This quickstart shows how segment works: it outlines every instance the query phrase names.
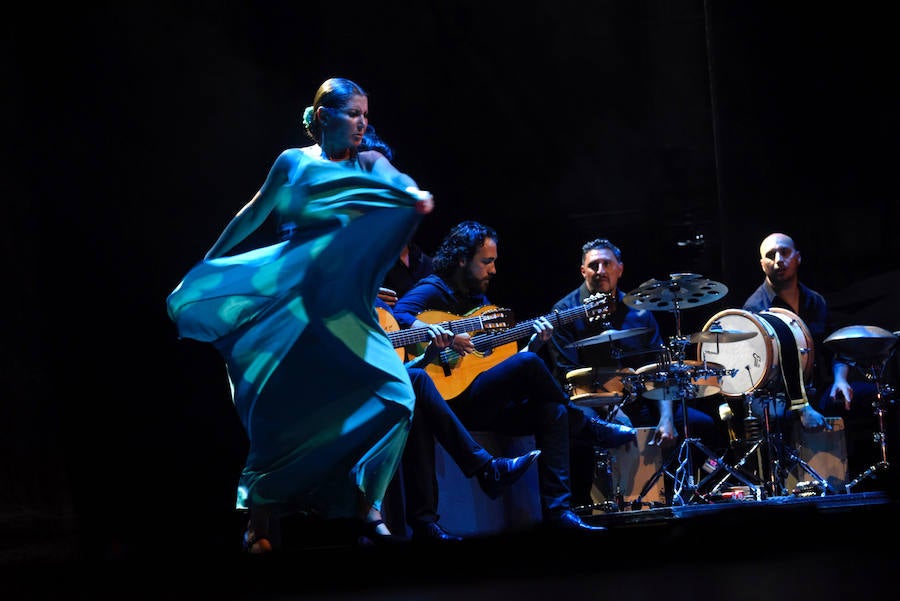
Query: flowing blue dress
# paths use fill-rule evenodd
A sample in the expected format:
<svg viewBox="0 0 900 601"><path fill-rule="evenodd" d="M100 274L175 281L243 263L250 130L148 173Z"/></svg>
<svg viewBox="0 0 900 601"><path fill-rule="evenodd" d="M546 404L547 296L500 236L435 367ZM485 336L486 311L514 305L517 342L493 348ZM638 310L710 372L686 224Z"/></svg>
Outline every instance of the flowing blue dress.
<svg viewBox="0 0 900 601"><path fill-rule="evenodd" d="M234 404L249 439L249 451L238 485L237 507L264 504L281 512L301 511L329 518L360 517L370 505L379 509L387 487L398 466L412 419L414 396L408 373L378 322L374 307L378 286L422 218L415 208L416 198L398 186L359 169L358 162L332 163L296 148L296 167L280 190L275 212L281 223L290 222L296 227L288 240L239 254L202 261L191 269L167 299L168 312L181 337L210 342L225 359Z"/></svg>

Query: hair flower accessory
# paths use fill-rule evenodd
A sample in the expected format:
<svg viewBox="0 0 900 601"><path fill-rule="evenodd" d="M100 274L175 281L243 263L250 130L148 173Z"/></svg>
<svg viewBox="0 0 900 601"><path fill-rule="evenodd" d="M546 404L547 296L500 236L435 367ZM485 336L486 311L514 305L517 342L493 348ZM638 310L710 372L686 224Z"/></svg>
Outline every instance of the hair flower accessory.
<svg viewBox="0 0 900 601"><path fill-rule="evenodd" d="M312 106L307 106L304 111L303 116L303 123L306 128L310 128L312 124L314 117L314 110Z"/></svg>

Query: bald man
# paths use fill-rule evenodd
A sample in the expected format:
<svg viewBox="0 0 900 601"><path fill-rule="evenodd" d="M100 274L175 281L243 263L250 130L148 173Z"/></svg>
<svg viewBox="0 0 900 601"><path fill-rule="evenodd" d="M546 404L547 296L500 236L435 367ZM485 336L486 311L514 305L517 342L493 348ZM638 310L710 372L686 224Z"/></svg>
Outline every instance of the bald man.
<svg viewBox="0 0 900 601"><path fill-rule="evenodd" d="M848 472L850 476L864 472L871 463L881 460L877 446L872 443L873 420L872 407L877 394L874 384L857 378L849 382L850 360L835 354L822 342L833 330L826 301L822 295L800 282L798 271L803 258L791 237L783 233L772 233L764 238L760 246L760 264L766 279L747 300L743 308L748 311L759 312L777 306L793 312L805 323L814 341L815 365L813 370L814 386L827 391L816 400L810 399L822 411L830 415L843 417L847 447ZM798 409L803 427L808 430L820 430L828 424L819 412L808 405ZM877 478L874 482L864 481L879 489L882 485ZM829 370L832 379L831 386L827 385Z"/></svg>
<svg viewBox="0 0 900 601"><path fill-rule="evenodd" d="M831 353L822 343L832 330L827 304L823 296L799 281L799 267L802 262L802 256L791 237L783 233L772 233L764 238L759 248L761 267L766 279L746 301L743 308L748 311L758 312L775 307L787 309L798 315L808 328L814 340L818 366L814 373L819 379L818 384L824 384L828 363L826 359L831 358L831 373L833 380L826 399L844 401L845 409L849 411L854 392L847 379L849 366ZM802 415L804 427L821 427L814 415Z"/></svg>
<svg viewBox="0 0 900 601"><path fill-rule="evenodd" d="M788 310L797 315L807 327L813 339L816 364L813 369L813 386L818 390L823 390L822 386L827 380L826 366L831 363L834 381L829 394L830 398L839 392L845 400L848 407L852 392L847 381L848 365L831 360L831 355L821 342L830 333L831 325L826 300L821 294L799 281L799 268L802 262L802 256L791 237L783 233L772 233L765 237L759 246L760 266L766 278L744 303L743 309L755 313L766 311L774 307ZM808 403L799 407L795 404L794 409L799 412L803 428L810 431L820 431L829 427L823 415Z"/></svg>

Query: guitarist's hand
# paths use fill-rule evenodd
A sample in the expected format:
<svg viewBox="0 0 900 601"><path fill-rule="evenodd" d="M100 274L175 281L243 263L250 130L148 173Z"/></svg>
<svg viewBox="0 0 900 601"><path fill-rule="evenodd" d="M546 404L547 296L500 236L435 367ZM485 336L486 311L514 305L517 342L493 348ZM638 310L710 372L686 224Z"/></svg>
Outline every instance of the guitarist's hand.
<svg viewBox="0 0 900 601"><path fill-rule="evenodd" d="M554 328L546 317L541 317L534 320L533 325L535 331L525 348L526 349L535 352L543 346L552 336Z"/></svg>
<svg viewBox="0 0 900 601"><path fill-rule="evenodd" d="M437 357L440 351L450 346L453 342L455 337L454 333L440 324L428 324L427 327L430 338L430 342L423 353L409 362L408 365L414 367L420 367L434 361Z"/></svg>
<svg viewBox="0 0 900 601"><path fill-rule="evenodd" d="M460 356L464 356L473 352L476 350L474 344L471 340L469 333L458 333L453 339L451 345L454 351L456 351Z"/></svg>
<svg viewBox="0 0 900 601"><path fill-rule="evenodd" d="M452 331L439 324L430 324L428 328L431 339L431 346L433 346L440 350L451 346L455 335Z"/></svg>
<svg viewBox="0 0 900 601"><path fill-rule="evenodd" d="M397 292L391 289L383 287L380 287L376 296L391 307L394 307L398 299Z"/></svg>

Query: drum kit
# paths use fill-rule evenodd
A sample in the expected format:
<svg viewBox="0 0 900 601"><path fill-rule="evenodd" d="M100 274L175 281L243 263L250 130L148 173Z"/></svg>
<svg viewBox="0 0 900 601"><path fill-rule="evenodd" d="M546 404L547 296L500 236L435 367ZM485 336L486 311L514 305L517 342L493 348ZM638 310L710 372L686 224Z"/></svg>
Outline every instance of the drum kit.
<svg viewBox="0 0 900 601"><path fill-rule="evenodd" d="M696 449L706 454L709 460L751 488L758 488L754 481L739 471L726 464L698 439L690 436L687 414L687 401L720 393L722 378L735 375L738 371L704 358L697 361L686 359L686 347L691 344L705 344L717 349L720 345L749 339L757 334L753 331L731 330L714 323L704 331L688 336L681 334L681 309L705 305L723 298L728 290L725 285L691 273L674 273L666 280L649 280L624 297L623 302L633 309L671 312L675 319L675 334L660 352L662 360L642 367L631 373L596 373L590 368L568 372L567 380L574 390L576 380L583 388L585 379L590 378L591 392L580 392L580 397L572 397L573 401L598 406L607 400L617 408L638 398L679 402L683 418L683 438L679 449L651 476L631 506L640 507L644 497L664 474L673 479L672 504L687 504L697 491L693 476L691 450ZM628 330L607 330L598 335L576 341L568 346L575 349L648 333L649 328L635 328ZM623 387L615 396L597 391L607 386L603 378L614 377Z"/></svg>
<svg viewBox="0 0 900 601"><path fill-rule="evenodd" d="M592 407L604 407L612 413L639 398L678 402L683 416L683 437L679 447L649 479L631 505L632 510L642 508L644 498L663 475L672 479L671 504L708 503L731 477L740 482L746 498L762 499L783 489L772 482L781 471L778 465L771 466L768 484L741 469L750 451L734 467L691 435L687 418L687 401L721 393L725 397L751 398L781 378L793 409L806 402L805 382L809 382L814 360L813 338L803 322L795 313L777 308L757 313L734 309L721 311L708 320L701 331L688 335L681 334L681 310L705 305L722 299L729 291L725 285L691 273L674 273L665 280L649 280L624 296L624 303L633 309L670 312L674 316L675 334L659 352L661 361L633 369L584 368L571 371L565 376L572 402ZM894 392L881 381L884 365L896 345L898 335L872 326L854 326L836 331L825 342L837 352L852 358L878 386L878 400L874 403L879 425L881 460L847 485L847 492L861 480L887 467L887 455L884 431L884 399ZM568 348L579 348L621 340L648 333L651 328L609 330L571 343ZM692 454L695 449L706 456L707 475L696 484ZM793 451L790 459L805 469L827 490L835 491ZM697 360L688 359L686 350L689 345L696 345ZM771 449L772 436L766 419L766 439ZM710 490L709 485L718 477L718 482ZM768 454L774 462L775 452ZM785 377L786 372L797 376Z"/></svg>

